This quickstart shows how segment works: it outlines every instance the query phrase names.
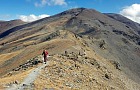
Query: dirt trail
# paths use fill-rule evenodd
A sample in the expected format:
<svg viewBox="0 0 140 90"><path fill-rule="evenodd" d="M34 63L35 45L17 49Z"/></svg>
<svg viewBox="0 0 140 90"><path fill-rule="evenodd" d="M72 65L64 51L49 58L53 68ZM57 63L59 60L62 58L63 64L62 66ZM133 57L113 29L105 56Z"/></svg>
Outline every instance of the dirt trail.
<svg viewBox="0 0 140 90"><path fill-rule="evenodd" d="M42 69L46 66L48 65L48 61L47 63L39 66L35 69L25 78L21 84L17 85L13 85L13 86L6 89L7 90L27 90L25 89L33 90L33 88L31 88L35 85L33 83L35 79L36 79L39 74L41 70Z"/></svg>

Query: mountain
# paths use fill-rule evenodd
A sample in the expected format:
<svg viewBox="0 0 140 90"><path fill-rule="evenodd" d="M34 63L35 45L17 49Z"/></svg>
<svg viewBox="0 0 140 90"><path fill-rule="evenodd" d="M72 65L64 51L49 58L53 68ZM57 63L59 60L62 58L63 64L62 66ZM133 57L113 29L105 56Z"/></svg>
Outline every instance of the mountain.
<svg viewBox="0 0 140 90"><path fill-rule="evenodd" d="M13 27L23 24L24 24L26 23L20 20L12 20L10 21L0 21L0 26L1 30L0 28L0 34Z"/></svg>
<svg viewBox="0 0 140 90"><path fill-rule="evenodd" d="M0 75L3 76L20 66L21 66L31 60L36 60L36 58L41 54L44 49L47 49L52 57L50 60L50 67L46 67L46 69L50 70L50 74L54 77L56 77L56 74L60 75L61 70L67 77L71 78L71 75L76 75L72 80L77 79L81 81L87 77L89 79L91 74L91 77L98 75L93 82L97 81L96 82L98 89L94 88L97 90L100 88L104 89L107 88L111 90L113 89L118 90L130 90L138 90L140 81L140 59L139 61L140 55L140 38L139 31L140 29L139 24L132 21L119 15L115 14L103 14L97 11L92 9L80 8L71 9L47 18L41 19L36 21L15 26L8 29L0 34L0 55L1 59L0 68ZM75 74L69 71L71 67L73 71L74 69L76 73L84 73L82 74ZM80 83L81 87L86 87L85 83ZM89 80L88 80L87 84L91 84ZM54 68L59 69L56 72ZM57 60L61 60L60 64ZM62 74L62 82L64 78ZM69 73L65 73L66 70ZM65 80L69 80L66 77ZM69 65L69 69L67 69ZM54 70L54 74L52 70Z"/></svg>
<svg viewBox="0 0 140 90"><path fill-rule="evenodd" d="M140 24L133 21L119 14L108 13L104 14L114 19L127 25L134 29L136 31L140 34Z"/></svg>

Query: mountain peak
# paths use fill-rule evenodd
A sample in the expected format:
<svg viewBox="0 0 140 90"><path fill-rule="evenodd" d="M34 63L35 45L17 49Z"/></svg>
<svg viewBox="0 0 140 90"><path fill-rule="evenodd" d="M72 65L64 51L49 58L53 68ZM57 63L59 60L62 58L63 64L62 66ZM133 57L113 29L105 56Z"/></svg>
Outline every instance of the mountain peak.
<svg viewBox="0 0 140 90"><path fill-rule="evenodd" d="M76 15L80 13L87 8L73 8L75 9L71 9L63 12L58 15L64 15L68 14L72 15Z"/></svg>
<svg viewBox="0 0 140 90"><path fill-rule="evenodd" d="M94 12L98 12L97 11L93 9L81 8L76 8L68 10L67 10L57 15L68 15L77 16L81 13L85 11L86 13L90 13L90 11Z"/></svg>

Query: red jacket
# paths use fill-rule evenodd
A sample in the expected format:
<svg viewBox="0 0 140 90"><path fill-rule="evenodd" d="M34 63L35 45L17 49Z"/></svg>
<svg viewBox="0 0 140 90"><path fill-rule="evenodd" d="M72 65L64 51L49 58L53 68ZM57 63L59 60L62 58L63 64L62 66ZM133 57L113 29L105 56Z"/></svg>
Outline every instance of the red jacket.
<svg viewBox="0 0 140 90"><path fill-rule="evenodd" d="M43 54L45 58L48 54L48 53L45 49L42 54L42 56Z"/></svg>

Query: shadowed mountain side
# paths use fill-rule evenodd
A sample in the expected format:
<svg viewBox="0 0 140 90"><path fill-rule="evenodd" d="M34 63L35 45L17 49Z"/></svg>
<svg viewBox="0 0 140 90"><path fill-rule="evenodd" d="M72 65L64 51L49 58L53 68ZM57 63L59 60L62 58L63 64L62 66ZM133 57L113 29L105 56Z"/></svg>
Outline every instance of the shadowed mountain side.
<svg viewBox="0 0 140 90"><path fill-rule="evenodd" d="M10 34L16 32L14 31L25 30L27 27L27 30L33 29L30 27L34 27L32 28L36 27L35 28L39 26L47 25L48 23L57 21L58 20L59 21L61 19L69 19L73 16L69 13L67 14L63 14L66 12L62 13L52 16L41 19L33 22L22 25L17 26L10 29L0 34L0 38L3 38L9 35Z"/></svg>
<svg viewBox="0 0 140 90"><path fill-rule="evenodd" d="M79 8L77 9L72 9L53 16L38 20L39 21L32 22L22 26L18 26L9 30L5 32L0 35L1 38L6 36L13 32L13 33L18 30L23 31L21 32L32 30L37 30L33 28L43 26L39 29L46 29L43 25L48 26L47 24L52 23L53 23L60 20L61 19L65 20L64 24L62 26L62 24L58 26L54 26L55 29L66 29L64 28L71 30L71 31L76 33L77 34L89 34L89 32L92 32L96 34L95 32L100 32L104 30L107 31L112 31L117 34L121 34L126 37L133 41L137 44L139 44L140 40L140 39L137 33L131 28L128 27L130 26L126 26L126 25L116 21L116 20L113 19L108 17L107 16L100 13L96 11L91 9ZM59 23L61 23L60 21ZM52 25L54 24L50 24ZM25 36L27 36L26 34Z"/></svg>
<svg viewBox="0 0 140 90"><path fill-rule="evenodd" d="M132 28L140 34L140 24L133 21L119 14L110 13L106 13L104 14L112 18L125 24L129 27L127 28L131 27Z"/></svg>
<svg viewBox="0 0 140 90"><path fill-rule="evenodd" d="M21 29L22 28L23 28L28 25L26 24L24 25L17 26L6 31L0 34L0 38L2 38L10 34L11 33Z"/></svg>
<svg viewBox="0 0 140 90"><path fill-rule="evenodd" d="M5 32L1 34L0 33L0 37L4 37L2 38L1 39L0 44L4 44L15 41L17 40L25 37L25 38L33 34L38 33L42 33L43 35L43 33L47 34L48 32L48 34L56 31L59 30L63 29L63 26L66 21L71 17L67 16L69 17L66 16L62 17L58 17L57 15L53 15L55 16L44 18L45 19L41 19L37 21L29 23L24 25L18 26L8 30Z"/></svg>
<svg viewBox="0 0 140 90"><path fill-rule="evenodd" d="M12 20L10 21L0 21L0 34L8 30L9 30L9 29L22 24L24 24L26 23L20 20Z"/></svg>

